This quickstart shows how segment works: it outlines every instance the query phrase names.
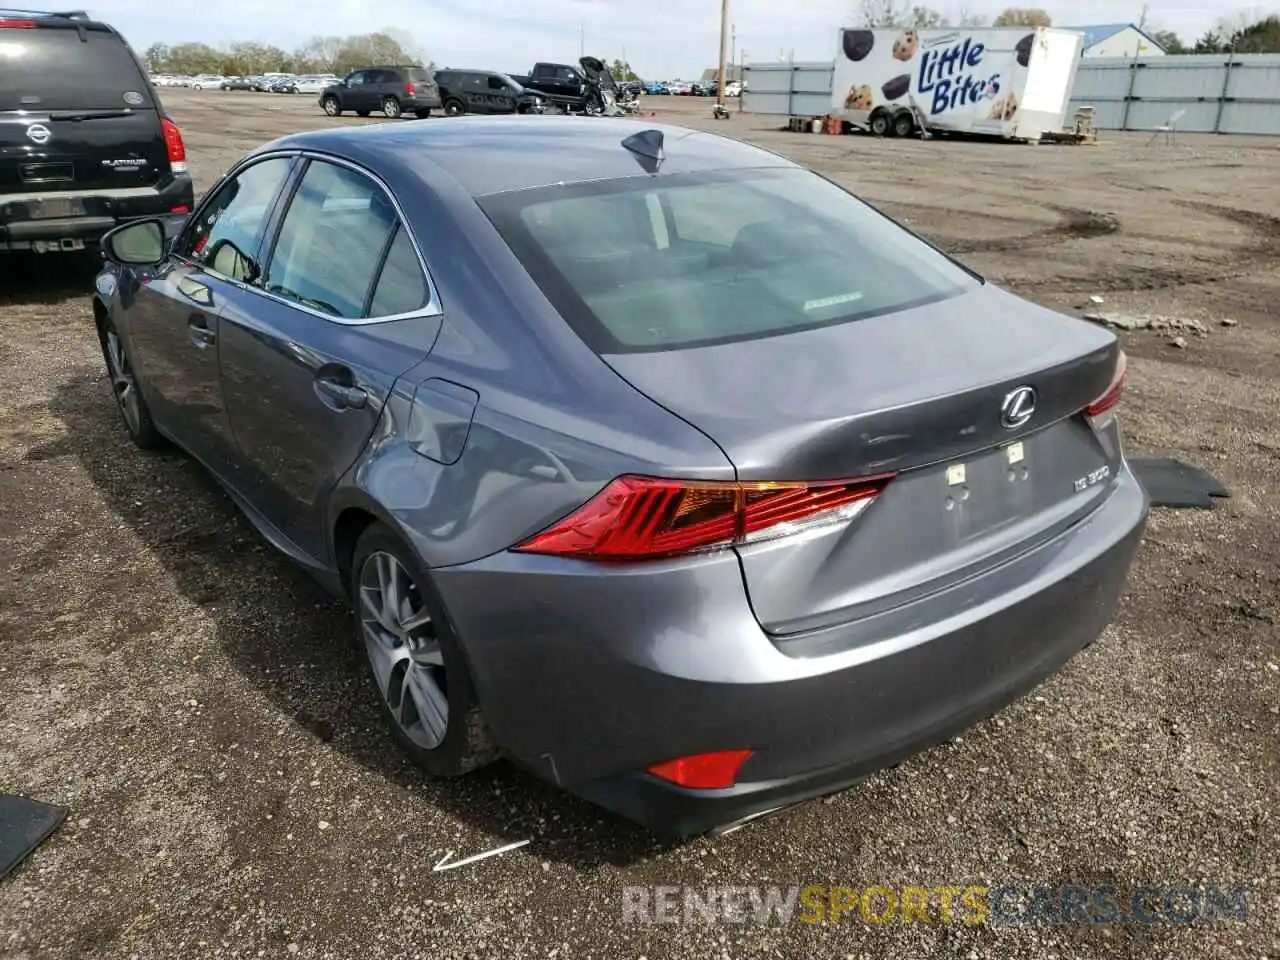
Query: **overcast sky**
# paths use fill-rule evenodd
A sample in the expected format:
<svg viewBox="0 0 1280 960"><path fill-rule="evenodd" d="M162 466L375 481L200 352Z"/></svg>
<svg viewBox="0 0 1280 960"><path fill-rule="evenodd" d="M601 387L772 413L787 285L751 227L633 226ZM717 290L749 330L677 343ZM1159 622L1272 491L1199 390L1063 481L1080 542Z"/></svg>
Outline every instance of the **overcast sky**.
<svg viewBox="0 0 1280 960"><path fill-rule="evenodd" d="M645 79L692 79L717 61L720 0L334 0L320 5L313 0L220 0L199 4L159 4L152 0L100 0L91 7L92 14L117 25L140 52L153 42L258 40L291 49L315 33L338 34L370 32L388 24L411 31L428 58L439 65L469 66L525 73L535 60L577 60L582 30L587 53L607 59L624 55ZM746 50L749 59L770 59L793 50L796 58L830 60L834 55L837 25L850 25L859 0L731 0L739 51ZM1275 1L1260 7L1231 0L1151 0L1147 25L1176 31L1189 42L1223 16L1245 9L1273 12ZM1143 0L1046 0L1016 4L1046 8L1060 27L1141 20ZM991 16L1010 3L972 1L967 9ZM962 0L943 0L930 5L952 15L960 9Z"/></svg>

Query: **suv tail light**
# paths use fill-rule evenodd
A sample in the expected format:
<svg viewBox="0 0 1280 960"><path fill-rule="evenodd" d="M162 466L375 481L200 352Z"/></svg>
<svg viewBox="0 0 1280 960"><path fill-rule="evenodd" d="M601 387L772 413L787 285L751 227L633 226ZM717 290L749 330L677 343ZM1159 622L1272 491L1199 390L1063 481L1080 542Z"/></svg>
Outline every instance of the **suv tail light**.
<svg viewBox="0 0 1280 960"><path fill-rule="evenodd" d="M185 173L187 169L185 145L179 128L169 118L162 118L161 123L169 164L173 173Z"/></svg>
<svg viewBox="0 0 1280 960"><path fill-rule="evenodd" d="M1113 410L1119 403L1125 387L1127 368L1127 357L1122 349L1118 354L1115 371L1111 382L1105 392L1085 408L1086 414L1090 417L1098 417Z"/></svg>
<svg viewBox="0 0 1280 960"><path fill-rule="evenodd" d="M617 478L580 508L542 532L514 547L515 551L597 560L635 560L660 558L772 539L830 523L846 522L865 510L891 480L890 475L835 482L795 483L681 481L629 475Z"/></svg>
<svg viewBox="0 0 1280 960"><path fill-rule="evenodd" d="M404 85L404 91L407 96L414 96L416 91L415 83L410 82L406 82Z"/></svg>
<svg viewBox="0 0 1280 960"><path fill-rule="evenodd" d="M0 18L0 29L35 29L38 25L35 20L23 19L10 19Z"/></svg>

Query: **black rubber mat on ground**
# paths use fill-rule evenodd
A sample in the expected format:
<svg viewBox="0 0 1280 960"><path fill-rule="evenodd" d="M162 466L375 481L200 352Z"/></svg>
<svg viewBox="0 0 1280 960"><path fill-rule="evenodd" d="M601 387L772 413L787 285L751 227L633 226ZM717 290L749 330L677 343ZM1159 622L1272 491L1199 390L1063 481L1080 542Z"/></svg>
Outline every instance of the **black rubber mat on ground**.
<svg viewBox="0 0 1280 960"><path fill-rule="evenodd" d="M1229 491L1215 478L1205 471L1170 458L1131 458L1128 463L1147 491L1153 506L1180 508L1212 509L1215 505L1214 499L1230 497Z"/></svg>
<svg viewBox="0 0 1280 960"><path fill-rule="evenodd" d="M0 794L0 878L4 877L16 867L63 822L68 812L67 808L11 795Z"/></svg>

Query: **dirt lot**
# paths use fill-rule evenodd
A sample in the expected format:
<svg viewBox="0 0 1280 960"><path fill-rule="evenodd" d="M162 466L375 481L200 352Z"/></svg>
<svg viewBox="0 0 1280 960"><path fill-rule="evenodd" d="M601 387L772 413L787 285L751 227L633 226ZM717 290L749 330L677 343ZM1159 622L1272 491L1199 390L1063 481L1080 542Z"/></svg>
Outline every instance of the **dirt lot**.
<svg viewBox="0 0 1280 960"><path fill-rule="evenodd" d="M1179 349L1155 332L1125 334L1132 365L1124 411L1130 450L1179 456L1212 469L1235 493L1218 511L1155 513L1115 626L1044 688L961 738L840 795L717 839L670 848L503 765L462 782L430 782L405 763L384 734L341 608L259 539L201 470L178 454L146 456L129 444L112 406L85 296L90 273L53 258L0 264L0 358L8 400L0 408L0 533L7 569L0 583L0 789L70 805L67 824L0 887L0 954L11 957L738 957L1259 957L1280 955L1280 633L1280 142L1185 137L1172 147L1111 135L1094 149L818 137L774 132L759 117L712 124L709 102L652 98L660 117L746 137L836 177L1013 291L1073 312L1100 294L1109 309L1202 319L1210 331ZM869 923L852 913L840 924L641 926L623 922L622 887L649 884L1004 885L1210 885L1249 888L1249 921L1100 927ZM307 97L169 92L201 189L240 154L275 135L330 122ZM528 837L528 847L451 873L431 869L448 850L458 858Z"/></svg>

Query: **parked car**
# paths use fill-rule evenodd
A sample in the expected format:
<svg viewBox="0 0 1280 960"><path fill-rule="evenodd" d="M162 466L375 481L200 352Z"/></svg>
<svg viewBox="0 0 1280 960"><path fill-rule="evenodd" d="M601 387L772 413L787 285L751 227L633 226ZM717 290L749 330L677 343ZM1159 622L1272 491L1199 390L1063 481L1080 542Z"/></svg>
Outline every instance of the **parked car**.
<svg viewBox="0 0 1280 960"><path fill-rule="evenodd" d="M313 76L299 77L296 83L296 92L302 94L320 94L327 88L339 82L340 78L330 75L325 76Z"/></svg>
<svg viewBox="0 0 1280 960"><path fill-rule="evenodd" d="M214 75L202 75L192 78L190 84L190 88L198 90L216 89L220 89L225 77Z"/></svg>
<svg viewBox="0 0 1280 960"><path fill-rule="evenodd" d="M266 80L265 85L266 92L281 94L295 94L299 93L298 83L296 78L292 77L274 77Z"/></svg>
<svg viewBox="0 0 1280 960"><path fill-rule="evenodd" d="M340 116L344 111L351 110L364 117L377 109L389 118L396 118L407 112L421 118L429 116L431 110L440 108L441 104L438 87L430 70L421 66L389 66L364 68L353 72L343 80L325 89L320 96L320 105L328 116Z"/></svg>
<svg viewBox="0 0 1280 960"><path fill-rule="evenodd" d="M434 73L445 115L454 116L466 113L485 114L542 113L547 102L546 96L527 90L506 74L490 71L447 68Z"/></svg>
<svg viewBox="0 0 1280 960"><path fill-rule="evenodd" d="M658 82L651 82L646 85L646 93L649 95L667 95L671 92L666 84Z"/></svg>
<svg viewBox="0 0 1280 960"><path fill-rule="evenodd" d="M725 95L728 97L741 97L743 90L743 86L741 82L737 81L731 81L726 83L725 88Z"/></svg>
<svg viewBox="0 0 1280 960"><path fill-rule="evenodd" d="M194 201L182 134L164 108L133 50L112 26L80 14L24 13L17 15L0 14L0 57L22 65L22 69L0 70L0 251L76 251L95 246L103 234L121 221L173 212L189 213Z"/></svg>
<svg viewBox="0 0 1280 960"><path fill-rule="evenodd" d="M250 91L261 92L266 89L267 82L264 77L256 76L239 77L229 78L222 83L220 88L224 91Z"/></svg>
<svg viewBox="0 0 1280 960"><path fill-rule="evenodd" d="M692 84L684 81L674 81L667 85L669 93L673 95L688 96L692 94Z"/></svg>
<svg viewBox="0 0 1280 960"><path fill-rule="evenodd" d="M1125 462L1117 416L1126 363L1114 334L1001 291L828 180L759 147L685 129L606 119L507 118L500 122L332 128L282 137L238 162L184 223L149 218L110 233L92 307L115 401L129 435L144 449L174 441L207 467L266 537L353 606L353 628L393 736L431 774L461 775L501 755L577 794L671 834L697 833L834 790L957 733L1035 686L1097 637L1114 613L1145 523L1147 497Z"/></svg>

